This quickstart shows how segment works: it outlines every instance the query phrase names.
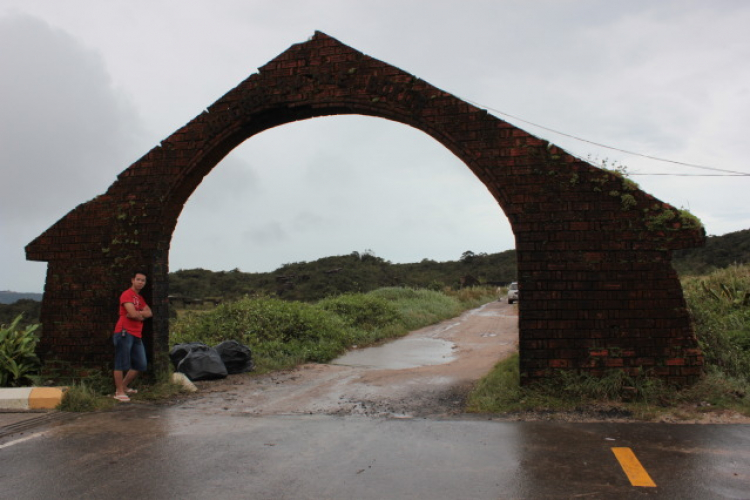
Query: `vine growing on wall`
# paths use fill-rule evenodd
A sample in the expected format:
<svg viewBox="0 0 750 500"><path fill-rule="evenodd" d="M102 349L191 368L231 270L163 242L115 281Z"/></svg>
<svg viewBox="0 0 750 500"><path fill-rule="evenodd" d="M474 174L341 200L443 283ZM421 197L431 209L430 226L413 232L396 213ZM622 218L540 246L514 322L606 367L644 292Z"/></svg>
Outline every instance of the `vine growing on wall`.
<svg viewBox="0 0 750 500"><path fill-rule="evenodd" d="M101 248L101 252L111 260L112 270L116 272L132 267L135 261L135 255L139 255L141 243L141 236L139 228L146 215L145 208L132 199L118 206L115 218L115 223L109 241Z"/></svg>

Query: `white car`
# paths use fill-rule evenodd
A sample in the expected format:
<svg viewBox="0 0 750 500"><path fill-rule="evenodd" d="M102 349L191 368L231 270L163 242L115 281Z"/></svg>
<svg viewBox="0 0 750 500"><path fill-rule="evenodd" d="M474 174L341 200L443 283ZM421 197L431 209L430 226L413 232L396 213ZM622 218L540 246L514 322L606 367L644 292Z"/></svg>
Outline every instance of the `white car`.
<svg viewBox="0 0 750 500"><path fill-rule="evenodd" d="M508 292L507 299L509 304L513 304L519 300L519 296L518 283L513 281L508 288Z"/></svg>

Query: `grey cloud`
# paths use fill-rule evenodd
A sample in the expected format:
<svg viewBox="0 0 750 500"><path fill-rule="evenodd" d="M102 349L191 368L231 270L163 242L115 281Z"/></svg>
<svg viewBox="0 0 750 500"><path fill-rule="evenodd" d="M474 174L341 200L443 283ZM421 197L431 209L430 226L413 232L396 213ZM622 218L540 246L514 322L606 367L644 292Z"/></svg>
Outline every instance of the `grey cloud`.
<svg viewBox="0 0 750 500"><path fill-rule="evenodd" d="M6 262L19 262L23 245L77 204L103 191L118 172L270 59L320 29L365 53L401 68L457 96L586 139L659 156L744 170L743 133L748 127L750 99L746 31L750 11L745 2L718 0L709 4L692 0L614 2L539 0L533 2L477 0L470 7L455 1L405 2L385 0L375 9L342 0L327 1L325 12L309 2L292 2L290 18L276 4L227 0L221 10L192 5L175 13L168 1L152 0L124 24L125 7L116 3L72 1L73 7L21 0L5 0L81 36L77 39L34 18L10 17L0 21L0 44L14 49L0 53L0 139L2 254ZM283 263L370 248L391 261L458 258L463 251L502 251L514 245L507 221L488 192L450 152L418 130L370 117L336 116L290 124L261 133L239 147L211 172L187 203L175 232L170 260L178 267L205 267L215 269L269 270ZM747 227L743 181L723 179L636 177L643 189L668 202L694 210L712 235ZM586 159L588 154L624 163L633 170L660 170L665 167L508 120ZM135 100L149 127L161 131L144 143L133 107L114 89L110 77ZM96 25L71 12L85 8L98 15ZM8 209L26 211L25 217L8 216ZM195 39L195 30L212 35ZM83 39L103 55L83 46Z"/></svg>
<svg viewBox="0 0 750 500"><path fill-rule="evenodd" d="M275 244L289 239L288 233L280 222L271 220L247 230L242 233L244 241L253 246L263 246L271 244Z"/></svg>
<svg viewBox="0 0 750 500"><path fill-rule="evenodd" d="M85 47L73 37L33 17L19 15L0 18L0 46L13 49L0 51L0 144L0 168L2 172L0 187L0 213L2 217L2 261L19 262L26 244L77 205L105 191L117 174L136 158L136 144L140 129L137 116L126 100L113 89L101 56ZM38 289L43 269L39 264L22 263L5 271L11 278L26 284L26 290ZM20 213L23 217L9 217Z"/></svg>
<svg viewBox="0 0 750 500"><path fill-rule="evenodd" d="M102 57L84 47L71 36L31 17L18 16L0 19L0 46L15 48L0 52L0 98L3 114L0 118L0 160L6 180L3 184L0 202L3 212L11 207L22 208L26 213L37 212L46 220L50 211L73 207L77 204L102 192L134 155L136 138L139 128L136 115L124 99L113 90Z"/></svg>

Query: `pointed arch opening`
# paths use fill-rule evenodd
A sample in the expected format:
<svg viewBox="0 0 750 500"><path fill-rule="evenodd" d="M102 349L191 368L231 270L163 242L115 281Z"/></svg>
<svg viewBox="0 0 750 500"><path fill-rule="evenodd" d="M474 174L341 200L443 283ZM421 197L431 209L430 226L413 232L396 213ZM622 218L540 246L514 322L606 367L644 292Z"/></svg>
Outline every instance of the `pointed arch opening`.
<svg viewBox="0 0 750 500"><path fill-rule="evenodd" d="M378 256L395 263L418 262L425 258L439 261L458 260L465 250L492 253L515 248L513 233L502 211L488 191L463 164L441 145L416 129L386 120L349 115L313 119L287 124L261 133L242 143L214 168L185 204L174 232L170 248L170 266L172 270L200 267L217 270L238 268L250 272L268 272L292 261L311 261L318 258L369 249Z"/></svg>
<svg viewBox="0 0 750 500"><path fill-rule="evenodd" d="M521 293L519 324L521 372L524 383L543 378L559 370L584 371L596 375L614 367L635 375L643 370L677 385L691 382L701 375L702 361L676 273L671 266L672 251L703 244L703 228L680 210L647 194L616 173L599 169L401 70L355 50L318 31L309 41L294 45L252 75L124 171L106 193L72 211L27 246L27 259L49 262L42 313L42 355L76 366L106 365L111 357L109 345L112 304L116 303L123 274L136 265L146 265L154 278L149 298L154 307L152 356L157 365L164 365L168 347L167 284L171 238L184 205L202 181L226 155L244 141L268 129L300 120L333 115L365 115L403 123L428 135L451 151L487 188L509 220L516 242Z"/></svg>

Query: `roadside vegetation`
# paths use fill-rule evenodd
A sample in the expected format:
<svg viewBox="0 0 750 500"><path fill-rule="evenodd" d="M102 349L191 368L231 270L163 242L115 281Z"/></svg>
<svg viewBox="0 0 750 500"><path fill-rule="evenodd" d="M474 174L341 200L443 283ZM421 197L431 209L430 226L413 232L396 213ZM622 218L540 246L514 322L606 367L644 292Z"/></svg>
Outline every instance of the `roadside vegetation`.
<svg viewBox="0 0 750 500"><path fill-rule="evenodd" d="M23 315L19 314L9 325L0 324L0 387L9 387L26 385L31 381L31 377L38 371L41 365L35 353L36 347L39 341L37 334L39 324L22 326Z"/></svg>
<svg viewBox="0 0 750 500"><path fill-rule="evenodd" d="M495 287L516 280L515 250L495 254L464 252L457 261L438 262L427 259L415 264L393 264L366 251L305 262L287 264L270 273L244 273L237 269L231 271L183 270L170 273L170 290L187 301L173 303L171 343L198 341L212 345L231 338L252 347L258 372L292 367L299 363L328 361L353 345L371 345L449 317L496 298ZM675 252L673 263L682 278L684 292L706 360L706 376L702 382L679 393L648 378L633 380L616 371L601 380L568 373L534 391L519 386L517 357L505 361L476 387L469 404L473 411L501 412L572 409L600 405L626 405L625 411L646 416L676 406L702 411L732 408L750 415L750 327L748 266L733 263L750 261L750 229L720 236L708 236L706 247ZM39 376L40 366L33 353L38 339L40 302L7 291L0 294L0 309L0 386L50 383ZM70 399L97 400L98 409L115 403L103 396L111 392L110 374L98 374L79 381L62 381L71 386ZM164 374L135 399L164 398L181 390ZM86 407L80 400L70 407ZM209 300L189 302L196 297Z"/></svg>
<svg viewBox="0 0 750 500"><path fill-rule="evenodd" d="M199 342L214 346L225 340L236 340L251 348L256 369L249 376L291 368L303 363L330 361L353 346L364 346L405 335L409 331L453 317L464 311L497 299L496 289L492 287L475 287L470 289L436 291L405 288L385 288L366 293L350 293L327 298L312 304L298 301L286 301L272 297L246 297L208 309L183 310L172 322L170 330L170 344ZM75 412L106 410L118 403L111 398L112 384L108 373L93 375L84 380L73 381L60 406L60 410ZM171 373L165 373L130 397L135 401L167 399L181 392L182 387L171 382Z"/></svg>
<svg viewBox="0 0 750 500"><path fill-rule="evenodd" d="M257 373L290 368L306 362L325 363L337 357L353 346L364 346L405 335L409 331L447 319L497 298L495 288L480 287L455 291L447 290L440 292L431 290L389 287L366 293L350 293L324 299L314 304L281 300L270 297L246 297L234 302L220 305L209 311L188 311L173 321L170 333L170 344L200 342L213 346L225 340L235 340L249 347L253 353Z"/></svg>
<svg viewBox="0 0 750 500"><path fill-rule="evenodd" d="M508 414L530 412L542 413L546 412L611 413L643 419L653 419L668 414L677 419L691 419L710 412L734 411L750 417L750 265L732 266L717 270L706 276L687 276L682 279L683 289L699 343L705 357L706 375L699 383L679 391L647 376L630 377L618 370L613 370L604 377L598 378L571 372L561 372L557 378L528 387L520 387L519 358L515 356L498 363L494 370L478 383L468 399L468 410L474 412Z"/></svg>
<svg viewBox="0 0 750 500"><path fill-rule="evenodd" d="M516 250L510 250L492 254L464 251L457 260L440 262L428 259L415 263L395 264L366 251L327 257L313 261L289 263L268 273L247 273L237 269L226 271L215 271L200 269L177 270L169 274L169 287L174 300L171 305L178 309L209 309L217 302L231 302L246 296L260 295L312 303L328 297L349 293L365 293L384 287L406 287L441 291L445 288L458 289L466 285L504 286L516 280ZM750 229L717 236L709 236L704 247L675 251L672 262L680 277L702 276L737 263L750 263ZM41 302L29 297L35 295L0 291L0 324L10 324L19 314L23 314L22 327L39 323Z"/></svg>
<svg viewBox="0 0 750 500"><path fill-rule="evenodd" d="M196 298L220 298L226 301L235 301L247 295L273 296L282 299L314 303L328 297L349 293L366 293L383 287L405 287L441 291L445 288L457 289L463 286L486 285L493 286L507 284L516 280L516 251L512 250L493 254L477 253L467 250L455 261L438 262L430 259L424 259L418 263L394 264L367 251L327 257L313 261L288 263L269 273L245 273L238 269L218 272L201 269L180 270L170 273L170 291L177 301L184 297L189 302L194 302Z"/></svg>
<svg viewBox="0 0 750 500"><path fill-rule="evenodd" d="M60 410L70 412L87 412L108 410L120 404L110 396L113 394L113 384L111 373L97 372L83 379L72 380L67 383L68 387L58 408ZM171 381L171 373L166 373L157 374L155 379L144 383L143 379L136 381L136 386L140 386L141 390L138 394L131 395L131 399L143 401L159 401L166 400L181 393L184 387Z"/></svg>

